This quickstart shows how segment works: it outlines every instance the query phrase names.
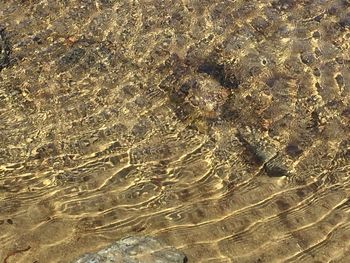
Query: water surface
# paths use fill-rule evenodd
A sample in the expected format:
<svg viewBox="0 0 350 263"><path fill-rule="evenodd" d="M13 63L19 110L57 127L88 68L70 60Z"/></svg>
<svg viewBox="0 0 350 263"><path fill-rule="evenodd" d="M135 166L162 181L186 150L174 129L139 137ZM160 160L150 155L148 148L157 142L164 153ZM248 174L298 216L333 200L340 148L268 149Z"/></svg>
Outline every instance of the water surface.
<svg viewBox="0 0 350 263"><path fill-rule="evenodd" d="M0 259L4 262L28 263L69 262L81 254L96 250L127 235L149 235L157 237L186 253L191 262L350 262L350 149L350 51L350 2L345 0L255 1L177 0L171 1L149 0L135 1L117 0L30 1L10 0L0 2L0 71Z"/></svg>

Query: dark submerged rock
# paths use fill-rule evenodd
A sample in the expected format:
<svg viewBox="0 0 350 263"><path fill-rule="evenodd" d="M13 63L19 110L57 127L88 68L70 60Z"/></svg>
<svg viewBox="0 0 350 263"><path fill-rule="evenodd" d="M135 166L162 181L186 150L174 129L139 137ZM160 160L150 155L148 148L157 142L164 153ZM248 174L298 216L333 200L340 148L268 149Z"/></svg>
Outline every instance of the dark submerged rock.
<svg viewBox="0 0 350 263"><path fill-rule="evenodd" d="M276 156L278 157L272 159L266 163L265 162L264 169L266 173L269 177L278 177L287 176L289 173L289 171L287 167L283 162L283 158L280 157L280 156Z"/></svg>
<svg viewBox="0 0 350 263"><path fill-rule="evenodd" d="M339 21L340 26L344 28L350 28L350 13L349 13Z"/></svg>
<svg viewBox="0 0 350 263"><path fill-rule="evenodd" d="M303 153L303 150L299 148L299 146L295 144L289 144L287 145L285 150L288 155L294 157L296 157Z"/></svg>
<svg viewBox="0 0 350 263"><path fill-rule="evenodd" d="M280 0L272 2L272 7L280 11L284 11L288 10L292 8L296 5L296 1L292 0Z"/></svg>
<svg viewBox="0 0 350 263"><path fill-rule="evenodd" d="M234 74L230 74L227 69L225 69L224 65L219 64L214 61L207 60L198 67L198 72L201 73L205 73L213 78L219 82L222 86L226 88L233 89L238 88L239 84L238 80Z"/></svg>
<svg viewBox="0 0 350 263"><path fill-rule="evenodd" d="M154 237L126 237L103 249L95 253L86 254L72 263L111 263L115 262L132 263L183 263L187 262L187 257L182 253L173 248L168 246Z"/></svg>
<svg viewBox="0 0 350 263"><path fill-rule="evenodd" d="M84 56L85 52L85 50L81 48L75 48L71 50L68 53L62 57L60 61L60 64L65 65L70 65L75 64Z"/></svg>
<svg viewBox="0 0 350 263"><path fill-rule="evenodd" d="M238 139L244 146L249 154L252 158L255 163L260 165L265 163L272 159L276 154L276 150L270 145L269 145L265 142L259 139L259 135L240 131L236 135Z"/></svg>
<svg viewBox="0 0 350 263"><path fill-rule="evenodd" d="M8 40L6 36L5 30L4 28L0 26L0 71L4 68L8 66L10 61L10 46Z"/></svg>

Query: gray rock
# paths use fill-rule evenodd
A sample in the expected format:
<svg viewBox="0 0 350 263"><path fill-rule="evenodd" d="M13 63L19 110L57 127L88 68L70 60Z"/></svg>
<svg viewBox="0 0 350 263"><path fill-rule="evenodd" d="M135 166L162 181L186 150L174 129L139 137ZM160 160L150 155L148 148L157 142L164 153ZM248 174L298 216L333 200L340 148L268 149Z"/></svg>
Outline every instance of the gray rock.
<svg viewBox="0 0 350 263"><path fill-rule="evenodd" d="M86 254L75 261L73 263L136 263L183 263L188 261L185 255L174 248L167 245L157 239L145 236L147 237L126 237L95 253Z"/></svg>
<svg viewBox="0 0 350 263"><path fill-rule="evenodd" d="M253 131L247 130L245 130L241 129L236 135L238 139L247 150L252 156L253 161L254 161L259 164L263 164L268 162L276 156L277 152L277 151L272 142L273 141L267 141L263 139L262 139L260 134L254 130Z"/></svg>

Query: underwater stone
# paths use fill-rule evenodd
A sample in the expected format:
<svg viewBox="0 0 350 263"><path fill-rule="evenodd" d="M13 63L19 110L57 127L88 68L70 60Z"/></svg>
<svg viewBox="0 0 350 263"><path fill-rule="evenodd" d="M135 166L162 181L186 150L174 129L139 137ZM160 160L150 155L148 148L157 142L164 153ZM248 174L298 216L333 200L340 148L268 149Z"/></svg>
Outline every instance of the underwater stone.
<svg viewBox="0 0 350 263"><path fill-rule="evenodd" d="M272 4L272 6L276 9L280 11L280 10L284 11L288 10L292 8L296 5L296 1L290 0L277 0L279 1L274 1Z"/></svg>
<svg viewBox="0 0 350 263"><path fill-rule="evenodd" d="M295 144L291 144L293 143L289 144L288 144L285 149L286 152L289 156L296 157L303 153L303 150L299 148L299 146Z"/></svg>
<svg viewBox="0 0 350 263"><path fill-rule="evenodd" d="M201 73L205 73L213 78L219 82L223 87L231 89L235 89L239 87L239 83L235 75L230 72L222 65L212 61L206 61L198 67L198 72Z"/></svg>
<svg viewBox="0 0 350 263"><path fill-rule="evenodd" d="M273 145L263 141L263 140L259 138L259 135L255 133L251 133L243 131L239 131L236 135L238 139L247 150L253 158L254 162L258 164L262 164L267 162L276 156L277 152Z"/></svg>
<svg viewBox="0 0 350 263"><path fill-rule="evenodd" d="M8 66L9 62L10 50L9 44L7 38L6 39L5 29L0 26L0 71L7 66Z"/></svg>
<svg viewBox="0 0 350 263"><path fill-rule="evenodd" d="M270 160L264 165L264 169L266 173L269 177L276 177L287 176L289 173L289 171L287 167L283 162L283 158L280 157L282 156L277 156L277 157Z"/></svg>
<svg viewBox="0 0 350 263"><path fill-rule="evenodd" d="M349 28L350 26L350 13L348 14L343 18L340 20L339 24L344 28Z"/></svg>
<svg viewBox="0 0 350 263"><path fill-rule="evenodd" d="M187 257L182 253L173 248L166 245L162 242L155 238L146 236L147 237L126 237L103 249L95 253L84 254L82 257L72 263L115 263L119 262L128 263L182 263L187 262Z"/></svg>
<svg viewBox="0 0 350 263"><path fill-rule="evenodd" d="M66 55L61 58L60 63L64 65L69 64L69 65L74 64L75 64L84 56L85 52L85 50L81 48L77 48L70 50Z"/></svg>

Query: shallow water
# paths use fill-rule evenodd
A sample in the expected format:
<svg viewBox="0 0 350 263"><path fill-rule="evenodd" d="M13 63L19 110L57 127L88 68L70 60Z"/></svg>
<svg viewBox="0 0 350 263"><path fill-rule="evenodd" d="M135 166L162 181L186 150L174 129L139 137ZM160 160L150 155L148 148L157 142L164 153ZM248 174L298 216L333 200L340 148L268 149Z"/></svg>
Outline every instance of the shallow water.
<svg viewBox="0 0 350 263"><path fill-rule="evenodd" d="M83 253L93 251L127 235L149 235L157 237L186 253L190 262L350 262L350 122L350 2L345 0L327 1L322 0L186 1L145 0L141 1L85 0L68 1L36 0L0 0L0 71L0 262L69 262Z"/></svg>

